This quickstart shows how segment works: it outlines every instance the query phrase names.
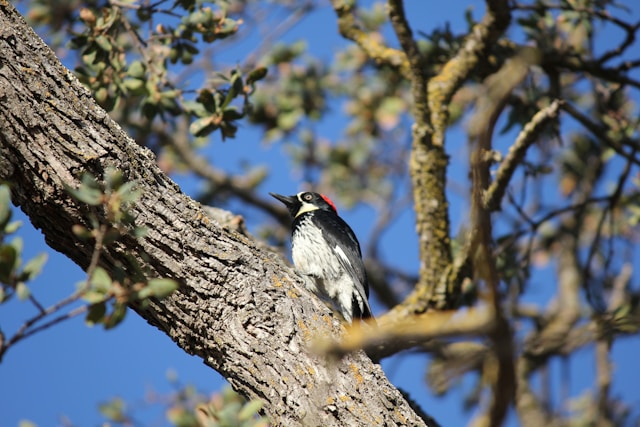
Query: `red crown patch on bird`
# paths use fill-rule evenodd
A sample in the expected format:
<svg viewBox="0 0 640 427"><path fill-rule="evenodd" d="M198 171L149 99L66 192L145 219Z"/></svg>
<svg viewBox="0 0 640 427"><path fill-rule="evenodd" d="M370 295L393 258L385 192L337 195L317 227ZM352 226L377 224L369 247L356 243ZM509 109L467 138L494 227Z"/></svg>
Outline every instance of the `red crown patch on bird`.
<svg viewBox="0 0 640 427"><path fill-rule="evenodd" d="M330 205L333 210L333 211L337 213L337 209L335 205L331 199L323 194L320 194L320 195L325 202Z"/></svg>

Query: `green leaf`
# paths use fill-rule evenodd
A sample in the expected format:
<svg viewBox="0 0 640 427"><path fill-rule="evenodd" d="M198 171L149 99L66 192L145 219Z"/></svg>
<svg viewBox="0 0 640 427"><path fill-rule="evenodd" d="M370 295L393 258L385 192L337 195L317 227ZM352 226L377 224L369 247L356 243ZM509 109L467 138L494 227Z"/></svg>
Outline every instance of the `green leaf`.
<svg viewBox="0 0 640 427"><path fill-rule="evenodd" d="M295 109L290 111L279 114L277 120L278 127L283 130L287 131L292 129L296 126L303 116L303 112L299 109Z"/></svg>
<svg viewBox="0 0 640 427"><path fill-rule="evenodd" d="M168 56L171 63L173 64L177 63L182 51L182 48L178 45L174 47L169 51L169 56Z"/></svg>
<svg viewBox="0 0 640 427"><path fill-rule="evenodd" d="M235 137L238 127L233 124L230 122L222 122L220 126L222 134L222 135L223 142L227 137L231 137L231 138Z"/></svg>
<svg viewBox="0 0 640 427"><path fill-rule="evenodd" d="M216 111L218 108L215 98L212 92L208 89L204 89L200 91L196 100L198 102L210 113Z"/></svg>
<svg viewBox="0 0 640 427"><path fill-rule="evenodd" d="M188 65L192 63L193 61L193 54L192 54L187 50L183 50L181 54L180 59L183 64Z"/></svg>
<svg viewBox="0 0 640 427"><path fill-rule="evenodd" d="M137 294L137 298L140 300L144 300L152 296L153 296L153 290L151 287L147 286L138 291Z"/></svg>
<svg viewBox="0 0 640 427"><path fill-rule="evenodd" d="M173 406L165 412L167 419L173 426L178 427L193 427L201 425L196 418L193 412L181 406ZM216 426L220 424L210 424L211 427Z"/></svg>
<svg viewBox="0 0 640 427"><path fill-rule="evenodd" d="M266 67L258 67L250 72L247 77L246 80L247 85L250 85L266 77L268 71Z"/></svg>
<svg viewBox="0 0 640 427"><path fill-rule="evenodd" d="M108 99L109 98L109 94L108 89L104 87L101 87L96 90L94 96L97 101L101 103L105 103Z"/></svg>
<svg viewBox="0 0 640 427"><path fill-rule="evenodd" d="M197 119L190 125L189 129L190 133L197 137L205 136L217 129L217 125L212 124L212 116Z"/></svg>
<svg viewBox="0 0 640 427"><path fill-rule="evenodd" d="M102 323L104 320L106 312L106 303L104 301L90 305L85 319L85 323L89 326L94 326L95 324Z"/></svg>
<svg viewBox="0 0 640 427"><path fill-rule="evenodd" d="M106 171L104 176L105 184L106 182L106 187L113 190L117 190L124 182L124 178L123 173L119 170L110 166Z"/></svg>
<svg viewBox="0 0 640 427"><path fill-rule="evenodd" d="M233 99L237 97L242 92L244 87L242 77L239 72L233 72L231 79L231 85L221 106L223 109L229 105Z"/></svg>
<svg viewBox="0 0 640 427"><path fill-rule="evenodd" d="M198 10L184 17L183 20L190 24L194 24L195 25L199 24L203 25L207 23L207 16L203 11L199 10Z"/></svg>
<svg viewBox="0 0 640 427"><path fill-rule="evenodd" d="M97 179L89 172L84 171L82 175L81 180L81 187L84 187L96 189L100 189L100 186Z"/></svg>
<svg viewBox="0 0 640 427"><path fill-rule="evenodd" d="M0 232L3 231L11 219L12 213L10 206L10 191L8 185L1 185L0 188Z"/></svg>
<svg viewBox="0 0 640 427"><path fill-rule="evenodd" d="M22 225L22 221L13 221L5 226L4 229L5 234L12 234L16 232Z"/></svg>
<svg viewBox="0 0 640 427"><path fill-rule="evenodd" d="M174 115L177 115L181 113L179 105L176 98L171 96L169 91L161 93L160 106L165 110Z"/></svg>
<svg viewBox="0 0 640 427"><path fill-rule="evenodd" d="M179 96L180 96L180 91L176 90L166 90L161 93L161 97L166 98L173 100Z"/></svg>
<svg viewBox="0 0 640 427"><path fill-rule="evenodd" d="M28 261L23 268L22 275L25 276L24 280L32 280L36 277L41 273L42 269L48 258L48 253L41 253L36 256Z"/></svg>
<svg viewBox="0 0 640 427"><path fill-rule="evenodd" d="M138 181L132 181L125 183L118 189L117 193L120 197L123 202L134 202L138 200L142 194L142 190L137 190L134 188L138 185Z"/></svg>
<svg viewBox="0 0 640 427"><path fill-rule="evenodd" d="M106 293L99 291L92 290L88 290L83 293L82 298L86 301L91 304L94 304L99 303L105 300Z"/></svg>
<svg viewBox="0 0 640 427"><path fill-rule="evenodd" d="M29 289L25 283L21 281L22 282L18 282L15 289L17 297L22 301L28 299L31 294L30 290Z"/></svg>
<svg viewBox="0 0 640 427"><path fill-rule="evenodd" d="M105 329L110 329L118 325L125 317L127 309L126 305L121 303L115 303L113 310L105 319L104 324Z"/></svg>
<svg viewBox="0 0 640 427"><path fill-rule="evenodd" d="M218 38L224 38L233 34L237 32L238 27L238 23L234 20L229 18L225 18L222 22L217 25L216 31Z"/></svg>
<svg viewBox="0 0 640 427"><path fill-rule="evenodd" d="M136 238L140 238L145 237L148 233L149 229L146 227L141 227L135 226L130 234Z"/></svg>
<svg viewBox="0 0 640 427"><path fill-rule="evenodd" d="M197 46L193 44L189 43L185 43L183 46L184 49L193 55L197 55L199 52L199 50Z"/></svg>
<svg viewBox="0 0 640 427"><path fill-rule="evenodd" d="M92 237L92 233L85 227L79 224L76 224L72 226L72 232L79 238L83 240L87 240Z"/></svg>
<svg viewBox="0 0 640 427"><path fill-rule="evenodd" d="M128 75L136 79L142 80L145 76L146 71L145 66L142 62L137 60L138 61L133 61L130 65L128 69Z"/></svg>
<svg viewBox="0 0 640 427"><path fill-rule="evenodd" d="M107 52L111 51L112 47L111 43L106 36L102 35L101 35L97 37L96 37L95 41L98 46L103 50Z"/></svg>
<svg viewBox="0 0 640 427"><path fill-rule="evenodd" d="M72 197L76 199L89 205L96 206L101 204L103 197L103 193L99 189L91 188L82 185L77 189L67 186L67 190Z"/></svg>
<svg viewBox="0 0 640 427"><path fill-rule="evenodd" d="M16 251L18 258L16 261L15 265L16 269L21 263L20 259L19 258L24 246L23 240L20 236L16 237L10 242L10 246L12 246Z"/></svg>
<svg viewBox="0 0 640 427"><path fill-rule="evenodd" d="M182 106L185 111L198 117L204 117L210 114L209 113L201 102L193 101L183 101Z"/></svg>
<svg viewBox="0 0 640 427"><path fill-rule="evenodd" d="M2 245L0 248L0 281L5 283L9 283L15 269L16 262L18 258L18 253L15 247L11 245Z"/></svg>
<svg viewBox="0 0 640 427"><path fill-rule="evenodd" d="M147 119L152 120L157 115L159 111L157 107L152 101L150 98L146 98L143 102L141 106L142 109L142 113Z"/></svg>
<svg viewBox="0 0 640 427"><path fill-rule="evenodd" d="M105 294L109 292L112 287L113 281L109 275L106 270L101 267L96 267L90 281L90 285L91 289Z"/></svg>
<svg viewBox="0 0 640 427"><path fill-rule="evenodd" d="M223 115L223 119L225 120L234 121L232 120L237 120L243 117L243 114L236 109L236 108L232 106L224 110Z"/></svg>
<svg viewBox="0 0 640 427"><path fill-rule="evenodd" d="M124 87L135 95L141 95L146 93L145 87L145 81L140 79L132 78L128 78L123 81Z"/></svg>
<svg viewBox="0 0 640 427"><path fill-rule="evenodd" d="M169 295L173 292L178 288L178 284L175 280L166 278L156 278L148 281L147 287L151 289L154 296L158 298L163 298Z"/></svg>
<svg viewBox="0 0 640 427"><path fill-rule="evenodd" d="M252 400L246 403L238 414L238 420L243 421L251 419L254 416L261 410L264 405L263 400L255 399L257 400Z"/></svg>
<svg viewBox="0 0 640 427"><path fill-rule="evenodd" d="M125 403L122 399L118 398L114 398L111 402L103 403L99 404L99 410L102 415L111 421L118 423L124 423L127 419L125 413Z"/></svg>
<svg viewBox="0 0 640 427"><path fill-rule="evenodd" d="M233 91L234 91L236 95L242 93L244 90L244 84L242 76L240 71L238 70L234 72L234 73L231 80L232 84Z"/></svg>
<svg viewBox="0 0 640 427"><path fill-rule="evenodd" d="M115 228L109 228L106 232L103 237L103 244L108 246L118 240L121 236L120 232Z"/></svg>

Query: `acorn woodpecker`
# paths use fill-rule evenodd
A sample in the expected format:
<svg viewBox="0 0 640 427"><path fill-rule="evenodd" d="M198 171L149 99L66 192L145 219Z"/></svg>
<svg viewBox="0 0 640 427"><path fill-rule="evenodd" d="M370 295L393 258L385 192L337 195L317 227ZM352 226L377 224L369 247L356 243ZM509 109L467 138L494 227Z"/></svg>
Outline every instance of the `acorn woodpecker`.
<svg viewBox="0 0 640 427"><path fill-rule="evenodd" d="M312 192L301 192L290 197L272 193L268 193L287 207L293 218L292 231L292 258L298 272L305 277L307 285L317 296L326 301L348 322L371 317L372 313L367 299L369 292L367 280L358 240L349 225L338 216L336 208L332 201L324 195Z"/></svg>

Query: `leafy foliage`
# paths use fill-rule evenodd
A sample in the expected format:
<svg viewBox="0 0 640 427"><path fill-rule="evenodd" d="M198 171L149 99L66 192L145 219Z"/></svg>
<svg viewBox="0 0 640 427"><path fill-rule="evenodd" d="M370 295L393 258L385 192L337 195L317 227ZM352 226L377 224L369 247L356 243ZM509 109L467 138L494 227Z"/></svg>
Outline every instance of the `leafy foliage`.
<svg viewBox="0 0 640 427"><path fill-rule="evenodd" d="M106 420L117 425L129 425L134 420L140 418L138 413L160 406L164 409L164 413L168 422L177 427L265 427L269 425L265 417L260 417L258 413L262 407L262 402L258 400L248 401L228 387L218 393L213 394L210 398L198 392L194 386L180 384L174 371L167 374L174 391L166 396L153 393L145 401L144 407L131 408L122 398L115 397L99 405L99 411Z"/></svg>
<svg viewBox="0 0 640 427"><path fill-rule="evenodd" d="M211 5L201 1L176 1L167 9L163 2L152 4L133 2L115 3L97 8L91 6L81 9L78 15L81 25L74 26L74 36L70 41L70 48L80 52L81 65L76 68L76 73L95 95L97 101L108 110L124 108L140 109L142 122L150 123L157 115L164 119L173 116L196 117L189 130L196 136L206 136L219 129L223 138L235 136L236 122L247 114L249 106L248 98L256 81L264 77L266 70L260 67L249 71L244 79L240 70L231 70L229 78L218 72L219 81L197 91L173 80L168 68L170 64L190 65L201 52L202 46L228 37L236 33L243 21L229 16L229 4L222 0ZM230 104L238 98L244 99L239 108Z"/></svg>
<svg viewBox="0 0 640 427"><path fill-rule="evenodd" d="M29 261L21 268L22 240L18 237L4 245L5 236L16 232L19 227L19 223L11 222L10 191L7 185L0 185L0 283L0 303L7 301L15 295L21 300L28 300L37 308L38 314L27 320L7 341L0 332L0 358L15 344L25 338L67 319L86 313L86 323L90 325L101 324L107 329L115 327L124 319L129 304L135 303L144 309L150 298L163 299L177 289L179 283L169 278L148 278L142 268L134 272L127 272L121 267L115 268L112 274L98 264L104 248L115 243L124 236L142 237L145 229L135 226L135 219L128 209L141 197L134 181L126 182L121 172L108 168L101 182L89 174L84 174L77 188L67 187L67 191L79 202L91 207L103 210L103 217L96 214L90 215L90 228L76 223L72 230L79 239L94 242L94 249L91 263L87 270L87 280L78 284L75 292L66 298L48 307L41 304L31 293L26 284L40 273L47 258L47 254L40 254ZM77 308L69 308L80 299L87 303Z"/></svg>
<svg viewBox="0 0 640 427"><path fill-rule="evenodd" d="M126 182L122 173L114 169L107 169L103 184L89 174L83 174L79 188L68 188L69 193L79 201L91 206L101 206L105 209L104 223L95 215L91 216L91 230L77 223L73 230L78 237L85 240L93 240L95 244L94 262L89 268L87 281L78 284L77 294L90 304L86 316L86 322L90 325L101 323L108 329L118 325L124 318L129 304L136 303L145 308L149 298L164 298L177 289L178 283L174 280L166 278L156 278L146 279L147 275L140 267L134 274L116 266L113 279L108 272L97 264L103 247L112 244L125 235L144 237L145 229L135 225L135 219L129 210L131 204L136 202L142 194L137 190L135 181ZM112 305L110 312L106 304L111 301Z"/></svg>
<svg viewBox="0 0 640 427"><path fill-rule="evenodd" d="M18 221L11 221L12 215L10 204L10 187L4 183L0 187L0 304L8 301L14 296L23 301L31 298L31 292L27 284L40 274L47 260L47 253L41 253L23 264L22 256L23 250L23 240L17 236L7 243L4 241L11 235L17 233L21 225Z"/></svg>

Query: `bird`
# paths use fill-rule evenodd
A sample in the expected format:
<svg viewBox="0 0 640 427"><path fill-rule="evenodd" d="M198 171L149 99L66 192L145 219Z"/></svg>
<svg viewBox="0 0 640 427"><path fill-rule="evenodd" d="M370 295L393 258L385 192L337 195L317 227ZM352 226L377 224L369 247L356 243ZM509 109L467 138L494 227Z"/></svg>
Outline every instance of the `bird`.
<svg viewBox="0 0 640 427"><path fill-rule="evenodd" d="M291 234L292 257L296 269L305 279L306 286L321 299L326 302L350 324L355 320L359 320L372 318L372 312L368 301L369 289L360 246L355 234L348 224L338 214L335 204L325 195L306 191L290 196L268 193L285 205L293 218Z"/></svg>

